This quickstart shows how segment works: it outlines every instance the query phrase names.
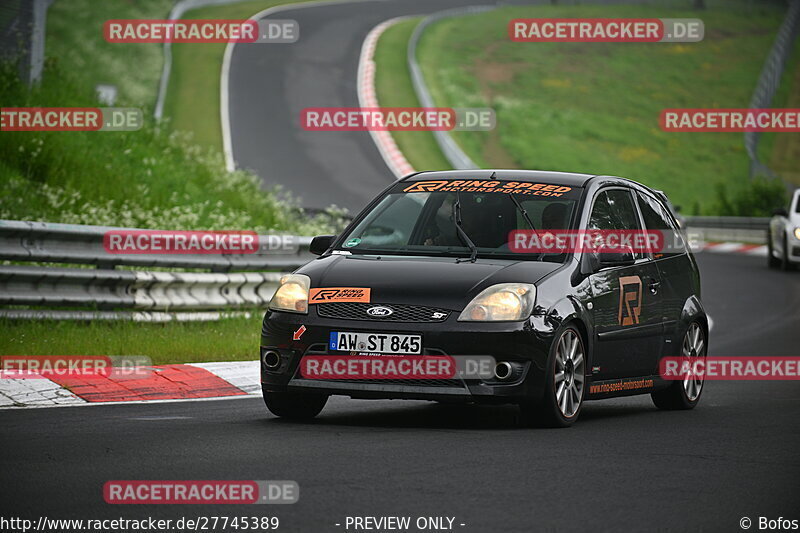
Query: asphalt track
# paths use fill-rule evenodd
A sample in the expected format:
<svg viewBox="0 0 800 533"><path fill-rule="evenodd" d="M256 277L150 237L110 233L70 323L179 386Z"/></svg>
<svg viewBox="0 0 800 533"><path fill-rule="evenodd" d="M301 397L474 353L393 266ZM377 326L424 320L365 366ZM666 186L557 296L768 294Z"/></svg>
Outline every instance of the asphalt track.
<svg viewBox="0 0 800 533"><path fill-rule="evenodd" d="M740 517L800 518L800 385L796 382L708 382L699 407L691 412L657 412L647 396L588 403L575 427L566 430L518 429L514 407L449 406L411 401L358 401L334 397L317 420L310 423L289 423L268 415L260 399L36 409L0 412L0 467L3 490L0 515L63 518L271 515L281 518L280 531L337 532L346 516L456 516L456 530L468 532L593 531L739 531ZM711 355L797 355L799 343L800 273L768 271L763 258L705 253L699 256L704 285L704 301L715 322L710 341ZM114 506L103 503L102 485L113 479L291 479L300 483L300 502L287 506Z"/></svg>
<svg viewBox="0 0 800 533"><path fill-rule="evenodd" d="M356 213L395 179L383 160L368 132L305 132L300 125L301 110L308 107L359 107L356 86L358 64L362 43L371 29L382 22L397 16L426 14L458 6L496 4L490 0L381 0L377 1L359 1L285 10L275 14L273 18L298 20L301 38L295 43L282 45L251 44L234 46L230 61L229 108L232 154L237 167L252 170L269 186L280 185L301 199L302 206L321 209L335 203ZM504 4L535 3L513 0Z"/></svg>
<svg viewBox="0 0 800 533"><path fill-rule="evenodd" d="M195 402L76 407L0 411L0 517L124 518L271 515L281 518L280 531L337 532L347 516L455 516L455 529L468 532L563 531L739 531L740 517L800 518L800 384L789 382L708 382L700 406L692 412L659 412L646 396L588 403L576 427L566 430L518 429L513 407L446 406L424 402L331 400L317 421L291 424L269 415L259 398ZM322 207L334 203L357 210L393 179L367 132L315 133L299 129L299 110L312 106L356 106L356 69L362 41L372 26L395 16L426 13L477 1L437 0L392 0L285 11L279 17L299 20L302 36L297 44L236 46L231 62L230 109L234 156L239 167L254 169L268 185L280 184L300 196L307 207ZM769 271L761 257L700 254L705 303L715 322L710 341L710 355L798 355L800 335L800 274ZM301 485L300 502L287 506L114 506L103 503L102 484L113 479L292 479Z"/></svg>

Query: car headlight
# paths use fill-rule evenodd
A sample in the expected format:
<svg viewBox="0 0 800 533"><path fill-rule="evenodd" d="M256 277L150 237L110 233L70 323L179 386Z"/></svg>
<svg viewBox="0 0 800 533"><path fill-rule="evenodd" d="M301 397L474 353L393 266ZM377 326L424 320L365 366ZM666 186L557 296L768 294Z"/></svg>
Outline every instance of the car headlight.
<svg viewBox="0 0 800 533"><path fill-rule="evenodd" d="M517 283L501 283L489 287L476 296L465 308L459 316L458 321L514 321L526 319L530 316L534 305L536 293L536 288L533 284Z"/></svg>
<svg viewBox="0 0 800 533"><path fill-rule="evenodd" d="M269 309L289 312L307 314L308 310L308 299L310 284L310 277L300 274L291 274L282 277L280 281L280 286L273 296L269 304Z"/></svg>
<svg viewBox="0 0 800 533"><path fill-rule="evenodd" d="M795 227L794 233L794 237L799 240L800 240L800 227L796 228Z"/></svg>

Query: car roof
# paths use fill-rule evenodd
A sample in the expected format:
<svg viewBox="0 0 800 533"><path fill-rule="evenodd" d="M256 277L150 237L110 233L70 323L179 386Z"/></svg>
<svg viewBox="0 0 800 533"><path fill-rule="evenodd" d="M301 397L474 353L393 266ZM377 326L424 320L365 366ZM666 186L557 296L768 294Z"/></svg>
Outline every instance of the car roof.
<svg viewBox="0 0 800 533"><path fill-rule="evenodd" d="M435 179L486 179L509 180L527 182L535 182L549 184L561 184L576 187L583 187L589 179L595 176L591 174L545 171L494 169L481 169L479 170L424 171L407 176L401 181L417 181Z"/></svg>

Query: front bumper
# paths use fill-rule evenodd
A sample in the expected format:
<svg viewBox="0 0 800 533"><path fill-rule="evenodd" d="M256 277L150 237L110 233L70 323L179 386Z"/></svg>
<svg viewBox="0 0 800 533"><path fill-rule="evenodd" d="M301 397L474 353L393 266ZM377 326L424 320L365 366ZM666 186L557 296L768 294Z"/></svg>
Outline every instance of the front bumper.
<svg viewBox="0 0 800 533"><path fill-rule="evenodd" d="M378 320L347 320L320 317L313 305L307 315L267 311L263 322L261 342L261 381L264 392L293 392L338 395L369 399L412 399L491 403L516 403L523 400L540 398L543 392L544 374L555 327L544 316L535 316L526 321L501 323L457 322L457 313L452 313L444 322L434 323L389 322ZM303 356L329 354L328 341L331 331L374 332L422 335L423 355L473 356L490 355L498 362L505 361L512 363L517 370L511 380L473 379L426 380L414 379L392 380L365 380L361 379L335 380L307 379L300 376L298 370ZM268 369L263 356L268 351L278 352L280 360L276 367Z"/></svg>

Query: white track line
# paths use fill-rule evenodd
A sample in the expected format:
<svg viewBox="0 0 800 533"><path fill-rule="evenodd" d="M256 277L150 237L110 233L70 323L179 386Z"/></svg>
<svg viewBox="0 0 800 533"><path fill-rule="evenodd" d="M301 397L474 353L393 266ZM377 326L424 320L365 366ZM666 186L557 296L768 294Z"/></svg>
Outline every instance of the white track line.
<svg viewBox="0 0 800 533"><path fill-rule="evenodd" d="M229 110L229 75L231 58L236 42L230 42L226 45L220 77L220 105L221 125L223 140L223 149L227 171L233 172L236 166L232 151L232 143ZM376 0L319 0L302 3L286 4L265 9L248 18L256 21L273 14L289 10L313 8L323 6L364 2ZM302 26L300 30L302 39Z"/></svg>
<svg viewBox="0 0 800 533"><path fill-rule="evenodd" d="M160 77L156 103L154 110L154 118L161 120L171 73L172 61L171 42L167 40L163 45L164 59L161 76ZM168 16L168 20L177 20L182 18L188 12L197 9L235 3L242 0L181 0L174 5Z"/></svg>

